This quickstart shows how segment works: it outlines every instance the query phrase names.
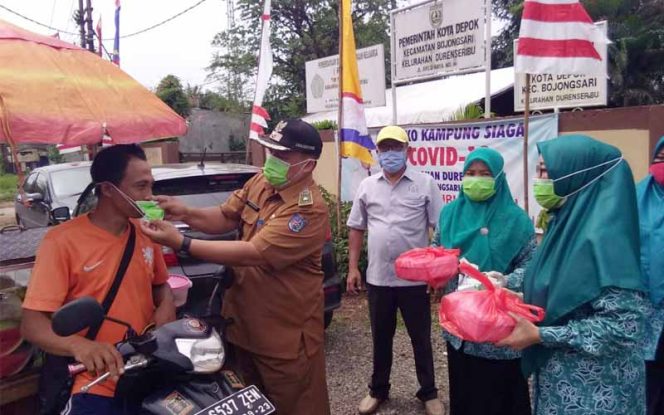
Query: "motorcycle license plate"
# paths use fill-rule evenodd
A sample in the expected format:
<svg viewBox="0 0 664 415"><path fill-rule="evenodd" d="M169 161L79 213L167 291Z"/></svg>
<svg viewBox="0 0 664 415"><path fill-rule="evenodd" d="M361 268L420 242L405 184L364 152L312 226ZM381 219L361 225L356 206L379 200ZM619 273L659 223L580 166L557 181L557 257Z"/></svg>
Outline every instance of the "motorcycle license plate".
<svg viewBox="0 0 664 415"><path fill-rule="evenodd" d="M275 412L275 406L260 392L256 386L252 385L241 390L223 399L195 414L196 415L266 415Z"/></svg>

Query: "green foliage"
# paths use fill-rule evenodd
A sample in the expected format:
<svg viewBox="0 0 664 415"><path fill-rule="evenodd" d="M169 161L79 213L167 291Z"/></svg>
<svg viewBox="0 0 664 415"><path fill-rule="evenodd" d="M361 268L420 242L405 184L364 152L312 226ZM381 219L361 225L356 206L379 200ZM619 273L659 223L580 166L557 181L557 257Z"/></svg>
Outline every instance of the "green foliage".
<svg viewBox="0 0 664 415"><path fill-rule="evenodd" d="M484 116L484 109L480 105L473 103L464 106L460 106L448 119L447 121L458 121L479 119Z"/></svg>
<svg viewBox="0 0 664 415"><path fill-rule="evenodd" d="M179 78L173 75L168 75L162 79L156 89L155 94L172 109L181 116L185 118L189 116L191 112L191 105Z"/></svg>
<svg viewBox="0 0 664 415"><path fill-rule="evenodd" d="M64 158L62 154L59 151L56 146L49 146L48 149L48 157L51 165L52 164L58 164L63 162Z"/></svg>
<svg viewBox="0 0 664 415"><path fill-rule="evenodd" d="M338 24L339 0L312 0L296 1L276 0L272 2L271 19L271 44L273 52L274 68L272 78L263 105L269 112L273 122L286 118L300 116L306 112L305 99L305 62L311 60L337 54L339 45ZM257 67L256 63L257 53L260 49L260 20L263 4L254 0L237 0L235 6L240 15L235 28L217 34L213 42L218 51L214 55L209 70L212 76L222 81L221 95L246 104L253 100L253 90ZM380 43L384 44L387 73L386 77L389 82L389 11L406 3L401 0L374 0L365 2L353 2L353 18L357 49Z"/></svg>
<svg viewBox="0 0 664 415"><path fill-rule="evenodd" d="M237 151L245 151L246 149L246 141L242 139L237 138L233 135L231 135L229 139L229 150L234 152Z"/></svg>
<svg viewBox="0 0 664 415"><path fill-rule="evenodd" d="M329 120L324 120L320 121L314 122L312 124L314 128L319 131L327 130L332 129L334 130L337 129L337 124L335 121Z"/></svg>
<svg viewBox="0 0 664 415"><path fill-rule="evenodd" d="M337 201L335 196L331 194L321 186L318 186L328 207L333 240L335 247L335 251L338 274L345 282L348 272L348 228L346 225L352 206L352 202L342 202L341 207L341 230L337 226ZM367 242L365 232L365 238L361 252L359 264L360 272L365 275L368 263Z"/></svg>
<svg viewBox="0 0 664 415"><path fill-rule="evenodd" d="M16 194L17 190L17 176L9 174L0 174L0 202L4 202L13 200Z"/></svg>
<svg viewBox="0 0 664 415"><path fill-rule="evenodd" d="M594 21L608 20L609 25L608 34L613 43L609 45L609 102L610 106L625 106L655 104L664 102L664 2L660 0L580 0ZM513 65L513 40L517 38L523 6L523 0L493 0L493 9L496 16L504 21L506 25L503 32L494 39L492 47L493 66L497 68Z"/></svg>

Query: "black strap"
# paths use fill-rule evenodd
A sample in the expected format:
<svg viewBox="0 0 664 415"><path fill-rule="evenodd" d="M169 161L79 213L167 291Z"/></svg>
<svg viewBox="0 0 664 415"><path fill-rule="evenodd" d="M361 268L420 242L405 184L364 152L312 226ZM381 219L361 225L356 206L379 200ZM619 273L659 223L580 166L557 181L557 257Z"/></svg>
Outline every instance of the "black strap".
<svg viewBox="0 0 664 415"><path fill-rule="evenodd" d="M108 314L115 298L127 269L132 258L135 246L135 227L131 222L127 222L130 228L130 233L118 268L112 284L102 303L102 307L104 311L104 314ZM102 323L97 326L90 328L85 337L91 340L95 339L103 323Z"/></svg>

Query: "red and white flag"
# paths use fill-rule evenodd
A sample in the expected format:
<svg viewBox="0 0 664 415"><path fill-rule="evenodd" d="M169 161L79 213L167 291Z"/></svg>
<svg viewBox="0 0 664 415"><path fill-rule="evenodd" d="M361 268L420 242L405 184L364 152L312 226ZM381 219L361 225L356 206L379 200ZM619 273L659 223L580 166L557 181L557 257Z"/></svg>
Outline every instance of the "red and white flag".
<svg viewBox="0 0 664 415"><path fill-rule="evenodd" d="M609 42L604 35L595 25L581 3L577 0L525 0L515 64L516 73L543 74L586 74L603 73L606 66L598 52L598 46Z"/></svg>
<svg viewBox="0 0 664 415"><path fill-rule="evenodd" d="M270 19L271 0L265 0L263 13L261 17L262 23L261 46L258 61L258 69L255 90L255 98L253 103L249 137L253 139L256 139L265 132L265 128L267 128L267 121L270 117L267 111L261 106L269 83L273 68L273 60L270 42Z"/></svg>

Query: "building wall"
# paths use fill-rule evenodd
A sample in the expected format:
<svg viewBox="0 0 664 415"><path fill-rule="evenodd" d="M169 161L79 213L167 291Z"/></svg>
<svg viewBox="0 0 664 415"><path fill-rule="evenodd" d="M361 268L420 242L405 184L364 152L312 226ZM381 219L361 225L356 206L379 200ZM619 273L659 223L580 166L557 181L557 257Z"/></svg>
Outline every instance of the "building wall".
<svg viewBox="0 0 664 415"><path fill-rule="evenodd" d="M158 142L156 143L144 143L140 145L144 150L149 163L154 166L157 165L170 164L179 163L179 157L178 150L179 142Z"/></svg>
<svg viewBox="0 0 664 415"><path fill-rule="evenodd" d="M664 105L619 108L561 113L560 118L559 130L561 134L579 133L588 135L619 148L630 165L634 174L635 180L639 181L646 175L656 143L664 133Z"/></svg>
<svg viewBox="0 0 664 415"><path fill-rule="evenodd" d="M323 142L323 150L313 175L316 183L324 187L329 192L337 196L338 188L337 172L338 168L337 159L336 160L337 154L334 142Z"/></svg>
<svg viewBox="0 0 664 415"><path fill-rule="evenodd" d="M230 151L229 142L231 138L245 140L248 134L249 114L233 114L216 111L198 109L194 109L188 119L189 125L187 135L180 138L180 147L179 151L185 153L196 153L203 152L204 148L209 153L220 153Z"/></svg>
<svg viewBox="0 0 664 415"><path fill-rule="evenodd" d="M621 151L625 160L627 161L632 169L635 180L639 181L648 174L648 169L650 161L649 150L649 131L636 129L623 129L621 130L593 130L583 131L565 132L565 134L582 134L590 136L608 144L618 147Z"/></svg>

